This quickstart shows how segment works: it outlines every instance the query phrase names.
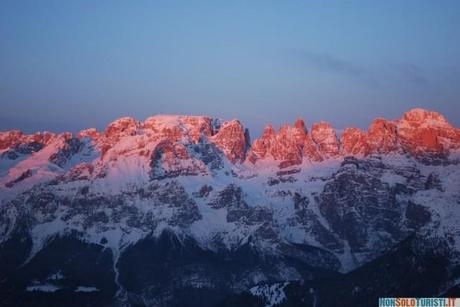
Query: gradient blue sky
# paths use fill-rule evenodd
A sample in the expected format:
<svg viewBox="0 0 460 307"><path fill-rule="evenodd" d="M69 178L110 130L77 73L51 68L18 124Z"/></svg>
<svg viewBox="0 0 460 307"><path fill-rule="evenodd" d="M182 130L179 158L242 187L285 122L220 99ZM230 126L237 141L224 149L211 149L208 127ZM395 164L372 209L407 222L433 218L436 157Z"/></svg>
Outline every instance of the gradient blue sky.
<svg viewBox="0 0 460 307"><path fill-rule="evenodd" d="M308 126L321 119L329 121L338 129L348 126L366 127L374 117L396 118L412 107L422 107L442 112L455 126L460 127L460 1L145 1L31 1L1 0L0 8L0 130L16 128L29 132L37 130L74 131L88 127L102 128L110 121L121 116L132 116L140 120L157 113L202 114L229 119L238 117L257 137L266 123L270 122L277 126L303 116Z"/></svg>

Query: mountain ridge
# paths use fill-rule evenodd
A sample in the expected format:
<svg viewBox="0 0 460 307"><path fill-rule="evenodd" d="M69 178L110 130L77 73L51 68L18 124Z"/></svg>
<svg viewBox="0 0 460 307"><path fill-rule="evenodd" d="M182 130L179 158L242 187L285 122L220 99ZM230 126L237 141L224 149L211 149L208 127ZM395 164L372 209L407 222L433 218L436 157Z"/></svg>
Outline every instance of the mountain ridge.
<svg viewBox="0 0 460 307"><path fill-rule="evenodd" d="M79 139L86 137L93 139L103 138L116 140L123 136L136 134L141 130L162 131L164 137L172 141L176 141L187 131L194 143L198 142L200 135L207 137L213 137L218 145L228 138L236 138L237 142L229 144L221 144L221 148L228 151L228 158L232 163L249 161L254 163L268 155L277 160L285 160L286 164L292 163L299 164L303 157L315 161L327 159L339 155L368 155L376 153L388 153L396 151L407 152L414 155L421 154L425 151L432 154L445 154L451 150L456 150L460 148L460 130L450 125L441 114L419 108L415 108L403 114L400 119L392 120L377 118L370 124L367 131L351 127L343 129L343 132L339 138L334 128L328 123L324 121L313 123L311 129L307 129L304 121L298 117L293 126L282 124L277 132L270 123L265 127L262 136L251 143L248 132L237 119L226 121L207 116L169 115L157 115L149 117L142 122L130 117L119 118L108 124L104 131L99 132L94 128L83 129L74 136L70 132L54 133L46 131L27 135L18 130L0 131L0 150L22 143L36 143L45 145L53 138L62 137L66 140L75 137ZM221 125L229 132L222 132L216 136Z"/></svg>
<svg viewBox="0 0 460 307"><path fill-rule="evenodd" d="M444 290L459 278L460 248L460 209L459 129L453 127L438 113L415 109L396 120L375 119L366 131L348 127L339 138L331 126L325 122L314 124L309 131L301 118L277 131L269 124L261 137L250 143L248 132L238 120L225 121L204 116L153 116L142 122L126 117L115 120L100 132L93 129L82 130L77 135L44 133L24 135L17 131L0 132L0 259L0 263L13 263L11 267L0 267L0 275L16 288L8 299L15 303L14 295L44 295L51 300L56 293L81 296L81 289L121 304L168 306L178 304L171 292L183 293L211 293L215 300L195 304L211 306L232 293L247 292L262 284L281 284L314 280L351 272L383 256L410 237L416 257L431 259L433 251L441 253L448 275L435 286ZM78 253L84 259L105 259L101 269L104 282L90 274L83 276L65 261L68 254ZM159 260L154 263L137 261L138 257ZM60 246L66 246L66 253L58 253ZM187 302L186 294L180 304Z"/></svg>

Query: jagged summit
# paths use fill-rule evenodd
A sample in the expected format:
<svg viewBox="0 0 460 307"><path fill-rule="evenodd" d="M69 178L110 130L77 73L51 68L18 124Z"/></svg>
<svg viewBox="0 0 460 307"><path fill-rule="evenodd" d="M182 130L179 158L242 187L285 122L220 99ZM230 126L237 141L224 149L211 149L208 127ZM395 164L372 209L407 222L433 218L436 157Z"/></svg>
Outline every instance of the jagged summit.
<svg viewBox="0 0 460 307"><path fill-rule="evenodd" d="M444 116L437 112L431 111L426 110L421 108L414 108L404 113L403 118L399 121L405 121L413 123L422 124L429 126L450 126Z"/></svg>
<svg viewBox="0 0 460 307"><path fill-rule="evenodd" d="M304 161L321 161L333 158L348 156L368 156L374 154L382 154L405 153L415 156L423 156L446 155L451 151L457 151L460 147L460 130L451 126L441 114L417 108L406 112L401 119L391 120L380 118L375 119L366 132L356 128L346 128L338 139L335 129L328 123L324 121L313 124L310 130L306 128L303 119L297 119L293 127L287 126L282 126L277 135L271 124L265 128L261 138L255 140L251 148L248 159L253 163L269 158L279 161L279 165L283 167L295 164L300 164Z"/></svg>
<svg viewBox="0 0 460 307"><path fill-rule="evenodd" d="M298 129L301 129L305 131L306 127L304 120L300 118L297 118L294 124L294 127Z"/></svg>
<svg viewBox="0 0 460 307"><path fill-rule="evenodd" d="M49 132L26 135L17 130L0 132L0 148L3 152L16 150L15 148L35 145L34 150L44 147L54 139L74 140L81 143L84 138L90 139L91 146L104 157L108 151L117 156L143 148L142 155L148 155L154 151L155 144L167 142L178 143L174 146L185 146L183 150L188 153L187 144L209 143L222 153L230 163L247 163L256 164L260 161L268 160L277 161L281 168L306 162L315 162L347 156L366 156L374 154L405 153L414 156L444 156L460 148L460 130L451 126L441 114L417 108L408 111L398 120L375 119L366 131L355 128L345 128L339 138L334 129L328 122L313 123L309 130L303 119L297 118L293 125L282 125L277 132L270 123L266 126L261 137L250 143L249 133L238 120L225 121L206 116L164 115L157 115L149 117L142 122L130 117L122 117L108 124L102 133L93 128L80 131L75 137L68 133L57 134ZM193 157L190 151L187 156Z"/></svg>

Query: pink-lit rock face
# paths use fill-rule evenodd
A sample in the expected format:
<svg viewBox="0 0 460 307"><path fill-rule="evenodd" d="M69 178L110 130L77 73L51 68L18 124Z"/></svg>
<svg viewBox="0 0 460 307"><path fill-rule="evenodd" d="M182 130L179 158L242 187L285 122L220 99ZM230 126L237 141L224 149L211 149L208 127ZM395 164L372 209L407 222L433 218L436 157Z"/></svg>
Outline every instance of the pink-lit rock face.
<svg viewBox="0 0 460 307"><path fill-rule="evenodd" d="M335 130L329 123L323 122L313 124L311 131L312 140L318 145L319 151L323 157L328 158L336 156L340 154L340 148L338 140L336 134Z"/></svg>
<svg viewBox="0 0 460 307"><path fill-rule="evenodd" d="M130 117L124 117L113 121L106 127L101 137L97 139L97 144L101 151L101 156L105 157L107 152L118 142L124 137L129 136L133 136L137 133L140 123L134 119ZM112 153L114 158L117 154Z"/></svg>
<svg viewBox="0 0 460 307"><path fill-rule="evenodd" d="M0 132L0 151L14 146L29 143L36 143L44 145L48 144L51 140L57 137L63 137L64 139L68 139L72 137L72 134L67 132L59 134L57 134L45 131L46 132L39 132L29 135L24 134L18 130L12 130L10 131Z"/></svg>
<svg viewBox="0 0 460 307"><path fill-rule="evenodd" d="M90 128L82 130L77 133L77 137L80 138L88 137L94 139L98 138L99 136L99 134L95 128Z"/></svg>
<svg viewBox="0 0 460 307"><path fill-rule="evenodd" d="M171 140L177 141L183 137L189 138L193 143L197 143L202 135L208 137L214 135L214 130L212 118L204 116L181 116L159 115L145 119L141 126L147 133L151 133L153 138L167 138Z"/></svg>
<svg viewBox="0 0 460 307"><path fill-rule="evenodd" d="M280 162L280 167L285 167L302 163L303 150L305 139L307 135L305 125L302 119L298 119L293 126L284 125L280 128L278 133L276 133L271 125L265 127L262 137L259 139L254 141L249 154L249 161L254 163L258 160L266 158L271 158Z"/></svg>
<svg viewBox="0 0 460 307"><path fill-rule="evenodd" d="M251 162L255 163L258 159L264 159L267 155L271 147L271 143L274 139L276 137L275 130L274 130L272 125L270 124L265 127L261 138L255 140L252 145L250 153L248 154L248 158Z"/></svg>
<svg viewBox="0 0 460 307"><path fill-rule="evenodd" d="M23 134L21 131L17 130L12 130L10 131L0 132L0 150L2 150L12 146L20 141Z"/></svg>
<svg viewBox="0 0 460 307"><path fill-rule="evenodd" d="M317 144L313 141L310 135L311 134L307 134L305 138L305 141L303 146L303 150L302 152L304 160L311 162L319 162L325 160L319 151Z"/></svg>
<svg viewBox="0 0 460 307"><path fill-rule="evenodd" d="M118 138L122 136L130 135L134 135L139 127L139 123L134 119L129 117L123 117L112 122L107 126L104 133L106 137L111 138Z"/></svg>
<svg viewBox="0 0 460 307"><path fill-rule="evenodd" d="M425 125L442 127L450 127L450 126L446 119L440 113L429 111L419 108L415 108L403 114L403 116L400 122L405 122L412 126L417 127L421 125Z"/></svg>
<svg viewBox="0 0 460 307"><path fill-rule="evenodd" d="M233 121L224 122L218 129L216 134L209 138L210 141L216 145L218 149L222 151L227 158L231 163L241 162L244 161L249 144L249 136L247 131L246 131L238 120L231 120Z"/></svg>
<svg viewBox="0 0 460 307"><path fill-rule="evenodd" d="M355 156L364 156L369 152L367 140L367 134L363 131L359 129L355 128L348 128L344 130L341 136L342 154L348 156L348 155Z"/></svg>
<svg viewBox="0 0 460 307"><path fill-rule="evenodd" d="M304 163L320 162L325 160L353 156L361 157L373 154L407 154L417 157L423 156L446 157L451 152L460 150L460 130L452 127L440 113L417 109L406 112L399 120L374 119L366 132L356 128L345 128L339 140L333 127L325 122L313 124L309 132L303 119L297 119L293 125L282 125L277 132L270 124L266 126L261 137L249 145L249 134L238 120L224 121L205 116L155 115L142 122L126 117L118 119L109 124L103 132L99 133L94 129L81 130L77 135L79 143L74 141L70 133L57 134L49 132L43 132L27 135L17 130L0 132L0 152L12 159L22 158L47 160L57 151L61 151L59 162L64 165L74 152L89 146L85 157L98 157L102 164L121 159L131 159L129 163L136 163L143 159L151 160L155 150L161 150L162 165L167 166L174 173L180 173L179 166L187 170L187 174L203 173L205 168L212 164L212 170L222 167L224 161L234 164L246 162L257 165L261 161L273 161L276 166L283 168Z"/></svg>
<svg viewBox="0 0 460 307"><path fill-rule="evenodd" d="M171 143L192 144L197 144L201 142L206 142L214 144L226 157L231 163L242 162L245 158L246 152L249 145L249 137L242 126L240 122L236 120L224 122L204 116L157 115L148 118L143 122L139 122L129 117L119 119L109 124L104 133L104 137L97 140L97 144L101 150L103 158L108 151L111 151L111 156L115 158L129 150L125 145L121 146L116 144L129 142L126 137L133 139L133 149L145 146L147 144L166 141ZM148 154L152 149L147 147L143 154ZM86 132L80 135L89 134Z"/></svg>
<svg viewBox="0 0 460 307"><path fill-rule="evenodd" d="M368 129L367 135L368 153L386 153L393 152L397 151L399 147L398 140L397 132L397 128L395 123L384 119L379 118L379 119L374 120Z"/></svg>
<svg viewBox="0 0 460 307"><path fill-rule="evenodd" d="M437 153L446 154L449 150L458 148L459 146L458 130L451 126L441 114L420 109L414 109L405 113L401 119L397 121L398 133L401 145L405 151L412 154Z"/></svg>
<svg viewBox="0 0 460 307"><path fill-rule="evenodd" d="M290 160L292 161L301 160L301 152L300 147L303 143L303 139L305 135L305 132L297 128L288 126L287 125L281 127L276 137L276 141L272 143L275 145L270 148L270 152L276 160Z"/></svg>
<svg viewBox="0 0 460 307"><path fill-rule="evenodd" d="M153 152L151 162L151 178L156 179L161 179L166 177L189 176L203 174L207 173L206 172L204 165L197 160L191 158L185 146L179 143L174 143L166 140L157 144Z"/></svg>
<svg viewBox="0 0 460 307"><path fill-rule="evenodd" d="M201 136L211 137L214 133L214 128L212 124L212 120L210 117L188 116L183 118L182 122L187 126L189 130L189 134L193 142L196 143L198 142Z"/></svg>
<svg viewBox="0 0 460 307"><path fill-rule="evenodd" d="M280 161L280 166L288 166L294 164L298 164L302 161L317 162L336 157L353 156L365 156L373 154L407 153L414 156L427 155L446 155L450 151L460 149L460 130L453 127L439 113L427 111L422 109L414 109L404 114L402 119L391 121L380 118L374 120L366 132L356 128L346 128L338 141L335 130L327 122L321 122L313 125L310 133L306 130L303 120L297 120L293 127L287 126L282 126L277 134L271 125L266 127L261 138L254 141L247 159L252 163L269 158Z"/></svg>

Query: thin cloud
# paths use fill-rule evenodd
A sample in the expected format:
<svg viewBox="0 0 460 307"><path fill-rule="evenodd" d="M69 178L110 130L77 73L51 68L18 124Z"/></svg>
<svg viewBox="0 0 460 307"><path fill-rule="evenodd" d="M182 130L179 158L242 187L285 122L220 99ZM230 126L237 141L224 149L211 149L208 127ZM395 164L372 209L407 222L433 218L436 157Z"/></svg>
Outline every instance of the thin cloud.
<svg viewBox="0 0 460 307"><path fill-rule="evenodd" d="M307 64L315 67L320 70L336 73L354 76L362 76L365 72L363 69L354 63L341 59L330 54L324 53L317 53L305 50L296 51L298 57L299 57Z"/></svg>
<svg viewBox="0 0 460 307"><path fill-rule="evenodd" d="M414 64L402 63L403 64L398 64L394 69L403 79L408 81L416 85L423 86L425 86L429 84L429 80L424 71L420 66Z"/></svg>
<svg viewBox="0 0 460 307"><path fill-rule="evenodd" d="M361 76L367 73L365 69L354 63L350 61L345 60L330 54L324 53L318 53L306 50L292 50L291 53L298 59L304 63L317 69L323 71L353 76Z"/></svg>
<svg viewBox="0 0 460 307"><path fill-rule="evenodd" d="M409 83L420 87L429 85L430 81L422 67L411 63L382 63L373 67L367 67L358 63L351 61L329 53L323 53L306 50L297 49L295 50L290 50L289 54L295 61L298 64L324 72L349 77L375 87L395 85L393 84Z"/></svg>
<svg viewBox="0 0 460 307"><path fill-rule="evenodd" d="M290 50L289 55L296 63L306 67L315 69L322 72L333 74L349 78L372 87L379 87L380 80L373 71L359 64L334 55L329 53L321 53L308 50L298 50Z"/></svg>

